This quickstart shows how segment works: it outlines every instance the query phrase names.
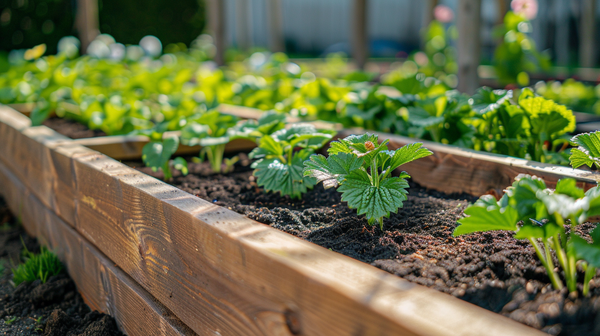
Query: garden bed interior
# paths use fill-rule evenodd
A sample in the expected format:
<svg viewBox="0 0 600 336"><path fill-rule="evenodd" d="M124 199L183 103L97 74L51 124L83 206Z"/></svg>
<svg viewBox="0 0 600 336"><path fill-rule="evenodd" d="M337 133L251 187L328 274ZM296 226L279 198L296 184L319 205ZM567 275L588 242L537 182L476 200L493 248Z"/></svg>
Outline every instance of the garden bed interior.
<svg viewBox="0 0 600 336"><path fill-rule="evenodd" d="M211 330L226 334L408 334L478 334L485 329L491 334L534 334L535 330L442 293L416 284L427 285L552 333L562 330L574 332L569 326L594 314L594 300L569 298L550 289L529 248L503 233L473 235L456 239L449 236L465 206L475 196L507 186L519 172L543 176L550 184L563 176L573 176L588 187L595 184L595 174L429 143L425 144L435 155L404 167L421 186L413 184L405 206L386 223L384 232L367 225L340 201L336 191L316 188L300 202L258 192L252 182L250 170L242 165L234 174L211 176L203 165L191 165L192 176L175 178L174 183L190 194L175 188L77 144L44 127L29 127L28 118L3 107L0 111L0 135L8 144L0 150L0 179L10 186L4 192L13 211L33 208L51 218L107 260L128 282L133 282L143 302L155 298L161 303L152 310L173 312L166 323L180 333L183 324L197 332ZM33 225L27 230L43 238L52 228ZM414 140L392 136L391 148ZM343 253L376 266L372 267L328 250ZM294 237L260 224L252 219L292 233ZM571 316L565 307L578 306L578 316ZM426 189L434 187L446 192L471 194L448 195ZM506 263L513 265L514 272L506 272ZM31 221L40 222L33 211ZM59 236L51 246L60 246ZM318 247L296 237L322 245ZM411 283L394 275L405 276ZM556 315L556 305L563 309Z"/></svg>

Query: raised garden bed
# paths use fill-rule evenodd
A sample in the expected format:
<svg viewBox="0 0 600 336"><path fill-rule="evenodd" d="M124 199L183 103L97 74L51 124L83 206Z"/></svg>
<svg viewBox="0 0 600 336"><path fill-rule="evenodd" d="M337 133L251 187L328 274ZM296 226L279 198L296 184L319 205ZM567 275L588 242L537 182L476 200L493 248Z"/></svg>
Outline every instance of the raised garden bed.
<svg viewBox="0 0 600 336"><path fill-rule="evenodd" d="M143 328L151 328L150 321L175 328L177 318L196 333L217 332L224 334L317 334L321 335L380 334L479 334L483 329L489 334L535 334L535 330L440 292L419 286L368 265L291 236L177 189L95 152L77 145L44 127L29 127L27 118L4 108L0 113L0 136L6 145L0 149L1 179L6 188L2 192L10 202L11 209L27 218L29 232L47 239L65 260L86 300L97 298L97 307L107 303L100 297L111 297L116 306L112 310L120 323L144 324ZM133 309L122 301L124 295L117 290L137 292L138 302L149 304L143 295L147 292L174 314L173 318L139 317L159 311L156 301L153 309ZM96 262L121 274L119 285L110 285L105 281L77 279L87 277L97 279L92 260L103 260L106 253L106 263ZM84 246L99 253L83 266ZM530 168L557 178L561 175L542 165ZM434 159L451 162L450 154L436 153ZM69 233L77 243L65 243ZM511 167L508 162L487 164ZM464 155L470 155L476 163L475 153L466 151ZM517 166L511 172L521 172L525 168ZM581 177L589 184L595 181L589 177ZM126 281L133 281L133 291Z"/></svg>

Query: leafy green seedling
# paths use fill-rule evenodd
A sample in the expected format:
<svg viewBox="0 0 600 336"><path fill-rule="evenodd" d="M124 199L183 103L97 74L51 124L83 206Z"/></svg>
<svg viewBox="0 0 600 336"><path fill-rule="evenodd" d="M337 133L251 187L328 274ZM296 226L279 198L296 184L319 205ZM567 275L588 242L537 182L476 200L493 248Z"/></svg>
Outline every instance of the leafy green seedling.
<svg viewBox="0 0 600 336"><path fill-rule="evenodd" d="M322 155L314 155L305 163L304 176L316 178L319 182L323 182L324 188L337 187L342 194L342 200L347 202L349 207L357 209L358 215L365 215L370 226L377 222L383 230L383 217L389 218L391 212L396 212L407 198L408 183L405 179L411 177L404 171L397 177L390 176L395 169L406 163L431 155L431 151L423 147L421 143L408 144L397 150L388 150L387 144L390 140L385 140L379 144L377 135L367 134L361 135L352 135L338 141L332 142L328 152L330 157L326 158Z"/></svg>
<svg viewBox="0 0 600 336"><path fill-rule="evenodd" d="M284 128L286 124L285 120L287 115L276 111L269 111L264 113L256 120L250 119L245 121L234 128L235 136L246 138L254 141L258 143L263 135L270 135Z"/></svg>
<svg viewBox="0 0 600 336"><path fill-rule="evenodd" d="M44 283L52 276L57 275L63 271L63 265L55 254L43 247L38 255L26 249L24 252L26 261L15 268L12 269L13 276L12 283L16 286L23 282L31 282L40 279Z"/></svg>
<svg viewBox="0 0 600 336"><path fill-rule="evenodd" d="M10 325L17 321L18 319L18 317L16 316L14 316L10 318L6 318L4 321L5 325Z"/></svg>
<svg viewBox="0 0 600 336"><path fill-rule="evenodd" d="M218 173L231 170L231 166L228 166L223 169L223 159L226 145L232 140L239 138L233 128L239 120L234 116L223 114L216 110L212 110L204 113L200 115L191 117L184 128L182 129L181 138L182 143L189 146L193 146L198 145L202 146L200 157L207 157L213 172Z"/></svg>
<svg viewBox="0 0 600 336"><path fill-rule="evenodd" d="M589 294L589 281L594 274L596 267L600 267L600 230L597 226L590 234L593 240L591 244L574 233L575 226L586 221L590 217L600 215L600 189L596 187L586 192L576 186L576 181L570 178L559 180L555 190L548 189L543 179L527 175L519 175L498 202L492 195L485 195L464 211L467 216L459 220L459 226L453 231L455 236L477 232L501 230L514 231L516 239L527 239L533 246L555 289L561 289L564 285L555 270L551 251L554 251L562 268L569 292L576 292L577 268L578 261L586 272L583 290L584 295ZM572 228L568 234L565 228L565 223L569 220Z"/></svg>
<svg viewBox="0 0 600 336"><path fill-rule="evenodd" d="M316 150L320 149L326 142L330 140L335 132L326 130L318 130L311 124L298 124L286 129L282 129L270 135L264 135L260 140L259 146L250 153L249 157L253 159L259 159L250 166L255 169L254 174L257 178L257 184L267 191L278 191L282 195L288 195L294 198L298 198L315 184L315 179L308 176L303 176L303 162Z"/></svg>
<svg viewBox="0 0 600 336"><path fill-rule="evenodd" d="M597 169L600 168L600 131L594 131L596 132L578 134L571 139L572 144L578 147L571 150L570 162L573 168L578 168L584 165L591 167L595 165Z"/></svg>
<svg viewBox="0 0 600 336"><path fill-rule="evenodd" d="M149 136L150 140L142 149L142 159L145 165L150 168L155 172L161 169L164 175L164 180L168 180L172 178L172 168L181 171L183 175L187 175L187 162L181 157L171 160L172 155L176 152L179 146L179 138L175 136L164 136L167 129L167 123L160 123L152 128L145 130L140 130L132 132L132 134Z"/></svg>

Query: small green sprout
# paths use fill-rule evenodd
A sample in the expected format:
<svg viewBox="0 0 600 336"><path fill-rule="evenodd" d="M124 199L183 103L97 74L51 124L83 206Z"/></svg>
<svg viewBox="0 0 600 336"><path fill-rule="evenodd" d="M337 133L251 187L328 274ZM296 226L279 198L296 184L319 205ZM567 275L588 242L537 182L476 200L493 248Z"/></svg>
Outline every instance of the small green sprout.
<svg viewBox="0 0 600 336"><path fill-rule="evenodd" d="M387 144L390 140L385 140L379 145L378 135L368 134L361 135L352 135L341 140L332 142L328 152L330 157L326 158L322 155L312 155L309 161L305 161L304 176L316 178L319 182L323 182L324 188L337 187L338 191L342 193L342 200L347 202L349 207L357 209L358 215L365 215L370 226L377 222L383 231L383 217L389 218L391 212L396 212L407 198L409 184L405 179L410 177L406 172L402 172L399 177L391 177L392 171L404 164L433 154L427 149L422 147L422 143L417 143L406 145L396 150L388 150Z"/></svg>
<svg viewBox="0 0 600 336"><path fill-rule="evenodd" d="M23 282L32 282L39 279L44 283L52 276L60 274L64 269L62 264L56 255L42 246L40 254L36 254L31 252L25 248L24 255L26 261L15 268L12 268L13 277L12 282L16 286Z"/></svg>
<svg viewBox="0 0 600 336"><path fill-rule="evenodd" d="M11 325L18 320L18 317L16 316L14 316L10 318L6 318L4 321L5 325Z"/></svg>

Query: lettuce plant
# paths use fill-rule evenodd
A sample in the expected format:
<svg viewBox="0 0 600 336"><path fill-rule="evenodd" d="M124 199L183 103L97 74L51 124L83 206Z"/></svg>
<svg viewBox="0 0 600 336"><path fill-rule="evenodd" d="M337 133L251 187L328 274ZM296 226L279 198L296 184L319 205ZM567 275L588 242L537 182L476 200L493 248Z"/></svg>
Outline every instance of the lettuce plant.
<svg viewBox="0 0 600 336"><path fill-rule="evenodd" d="M256 160L251 167L255 169L253 174L257 179L257 185L268 191L278 192L283 196L288 195L297 199L315 184L315 178L303 176L303 162L315 151L321 148L325 143L331 139L335 132L327 130L317 130L312 124L296 124L287 129L282 129L270 135L266 134L260 138L259 146L250 153L249 157Z"/></svg>
<svg viewBox="0 0 600 336"><path fill-rule="evenodd" d="M348 203L349 208L357 209L358 215L365 215L369 224L379 223L381 229L383 229L383 217L389 218L391 212L396 212L407 198L408 183L405 179L410 177L406 172L402 172L398 177L391 176L392 171L404 164L433 154L427 149L422 147L422 143L417 143L406 145L396 150L388 150L387 144L390 140L384 140L380 145L376 134L368 134L361 135L352 135L338 141L332 142L328 151L329 155L326 159L323 155L312 155L309 161L305 162L304 176L316 178L318 182L323 182L324 188L337 187L338 191L342 193L342 200Z"/></svg>
<svg viewBox="0 0 600 336"><path fill-rule="evenodd" d="M467 216L459 220L459 225L454 232L454 236L478 232L501 230L514 231L516 239L528 239L545 269L555 289L564 288L560 276L555 270L552 253L553 250L564 273L568 290L573 293L577 288L577 263L585 272L583 295L589 294L589 281L595 274L596 267L600 267L600 230L597 226L591 233L592 243L577 235L574 230L577 225L584 222L590 217L600 215L600 189L596 187L586 192L576 186L576 181L570 178L559 180L555 190L548 189L543 179L527 175L519 175L511 187L507 188L503 197L498 202L492 195L485 195L464 211ZM569 231L565 230L565 225L570 222L571 227Z"/></svg>

